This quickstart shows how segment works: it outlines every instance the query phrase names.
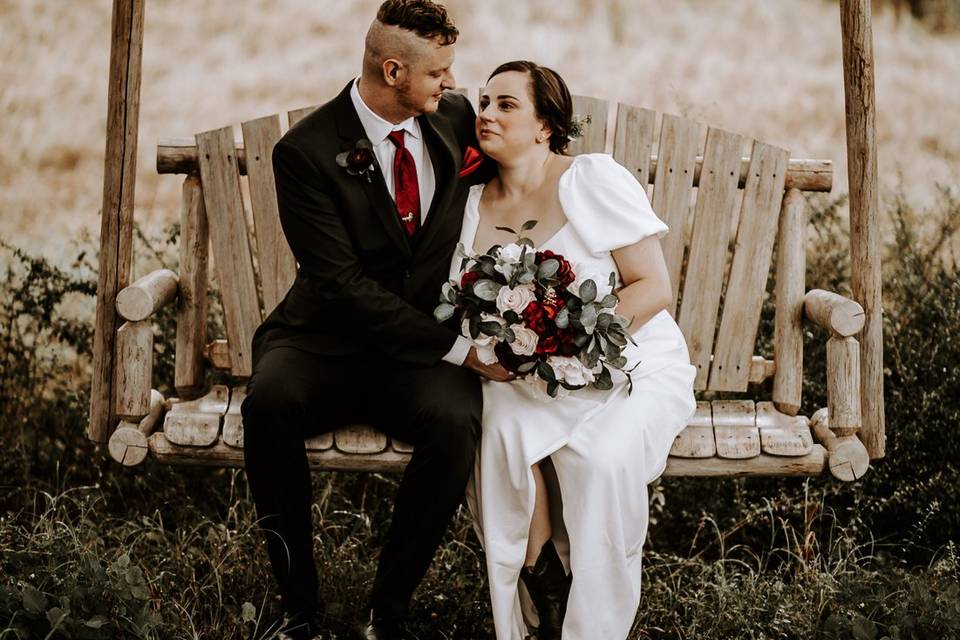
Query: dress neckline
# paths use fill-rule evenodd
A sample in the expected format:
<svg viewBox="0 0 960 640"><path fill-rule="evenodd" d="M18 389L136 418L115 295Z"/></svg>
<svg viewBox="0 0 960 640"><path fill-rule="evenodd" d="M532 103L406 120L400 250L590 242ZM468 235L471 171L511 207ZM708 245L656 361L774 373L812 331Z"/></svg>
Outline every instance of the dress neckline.
<svg viewBox="0 0 960 640"><path fill-rule="evenodd" d="M562 198L559 198L560 185L565 177L571 170L581 156L575 156L570 165L559 175L557 184L558 194L558 199L563 212L565 221L557 231L547 239L534 248L538 250L542 250L564 232L570 225L570 221L566 210L563 205ZM477 253L475 246L476 233L479 229L480 215L479 206L481 197L487 183L480 183L470 188L475 191L472 205L476 220L470 240L470 249L471 253Z"/></svg>

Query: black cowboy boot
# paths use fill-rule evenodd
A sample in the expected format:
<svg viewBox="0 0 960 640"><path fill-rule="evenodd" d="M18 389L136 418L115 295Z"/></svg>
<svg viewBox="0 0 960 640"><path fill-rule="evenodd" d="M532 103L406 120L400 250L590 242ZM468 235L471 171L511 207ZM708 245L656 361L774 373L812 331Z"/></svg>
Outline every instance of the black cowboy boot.
<svg viewBox="0 0 960 640"><path fill-rule="evenodd" d="M552 540L548 540L543 546L534 566L521 568L520 577L527 589L538 614L540 623L537 633L537 640L560 640L572 577L567 575Z"/></svg>

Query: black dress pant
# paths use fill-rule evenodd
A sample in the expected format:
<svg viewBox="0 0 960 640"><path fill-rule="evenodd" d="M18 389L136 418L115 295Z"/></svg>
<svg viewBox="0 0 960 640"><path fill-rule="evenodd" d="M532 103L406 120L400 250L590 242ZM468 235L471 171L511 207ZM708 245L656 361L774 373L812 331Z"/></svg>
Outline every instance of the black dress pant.
<svg viewBox="0 0 960 640"><path fill-rule="evenodd" d="M423 577L460 502L473 467L480 434L482 395L479 380L473 371L444 362L434 367L417 367L385 358L321 356L290 347L273 347L256 360L242 408L246 473L286 612L304 612L318 606L316 565L313 558L311 509L312 492L304 439L351 424L366 423L415 447L400 484L371 595L371 606L377 615L387 620L405 617L412 594Z"/></svg>

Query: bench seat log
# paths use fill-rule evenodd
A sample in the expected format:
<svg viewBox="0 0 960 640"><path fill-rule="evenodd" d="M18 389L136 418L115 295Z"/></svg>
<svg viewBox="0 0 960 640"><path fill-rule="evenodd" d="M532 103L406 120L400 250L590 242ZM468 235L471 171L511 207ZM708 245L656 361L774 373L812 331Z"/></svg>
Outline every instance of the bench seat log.
<svg viewBox="0 0 960 640"><path fill-rule="evenodd" d="M221 421L228 408L229 390L225 385L216 385L204 396L195 400L178 402L171 407L164 420L164 431L167 439L176 444L187 446L207 446L217 441L220 434Z"/></svg>
<svg viewBox="0 0 960 640"><path fill-rule="evenodd" d="M137 423L121 421L110 437L108 444L108 452L114 460L125 466L134 466L139 464L148 456L149 448L147 439L153 432L163 411L164 399L160 392L154 389L151 392L149 413Z"/></svg>
<svg viewBox="0 0 960 640"><path fill-rule="evenodd" d="M169 269L159 269L144 276L120 291L117 296L116 305L118 314L126 320L134 322L147 319L163 306L175 298L178 290L178 275Z"/></svg>
<svg viewBox="0 0 960 640"><path fill-rule="evenodd" d="M752 476L815 476L823 473L827 464L827 453L823 446L817 444L812 447L811 452L803 456L787 457L762 454L749 459L737 460L714 457L691 459L669 456L664 476L729 477ZM243 449L232 447L221 441L207 447L192 447L173 444L159 431L149 437L150 454L158 462L164 464L227 467L244 467ZM397 472L402 470L410 460L410 453L388 450L370 455L349 454L334 448L322 451L307 450L307 458L311 468L319 470Z"/></svg>

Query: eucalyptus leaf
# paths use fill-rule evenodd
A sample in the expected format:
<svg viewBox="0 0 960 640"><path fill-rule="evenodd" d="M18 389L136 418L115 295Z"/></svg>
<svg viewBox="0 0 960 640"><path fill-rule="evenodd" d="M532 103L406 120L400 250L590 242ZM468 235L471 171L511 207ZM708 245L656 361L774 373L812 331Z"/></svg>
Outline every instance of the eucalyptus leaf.
<svg viewBox="0 0 960 640"><path fill-rule="evenodd" d="M617 296L613 294L606 294L600 303L601 307L606 308L613 308L617 305L619 301Z"/></svg>
<svg viewBox="0 0 960 640"><path fill-rule="evenodd" d="M574 344L579 347L583 347L592 339L591 336L584 334L579 334L574 337Z"/></svg>
<svg viewBox="0 0 960 640"><path fill-rule="evenodd" d="M515 311L511 310L507 310L502 314L505 320L512 324L516 324L521 322L521 318Z"/></svg>
<svg viewBox="0 0 960 640"><path fill-rule="evenodd" d="M543 379L549 382L556 382L556 376L551 366L544 362L540 361L537 364L537 374Z"/></svg>
<svg viewBox="0 0 960 640"><path fill-rule="evenodd" d="M520 364L517 368L518 372L523 373L528 373L534 369L537 365L537 361L531 361Z"/></svg>
<svg viewBox="0 0 960 640"><path fill-rule="evenodd" d="M558 272L560 264L558 260L551 258L543 261L539 266L537 276L540 279L551 278Z"/></svg>
<svg viewBox="0 0 960 640"><path fill-rule="evenodd" d="M612 378L609 371L606 367L603 367L592 384L593 387L600 390L609 390L613 388Z"/></svg>
<svg viewBox="0 0 960 640"><path fill-rule="evenodd" d="M585 331L589 334L593 333L597 322L597 312L595 306L587 304L583 307L579 319Z"/></svg>
<svg viewBox="0 0 960 640"><path fill-rule="evenodd" d="M601 330L606 331L609 327L613 319L612 315L608 313L598 313L597 330Z"/></svg>
<svg viewBox="0 0 960 640"><path fill-rule="evenodd" d="M627 340L621 332L615 330L607 333L607 337L610 342L615 344L621 348L627 346Z"/></svg>
<svg viewBox="0 0 960 640"><path fill-rule="evenodd" d="M514 331L509 327L505 327L502 331L502 336L504 340L508 343L512 343L516 340L516 336Z"/></svg>
<svg viewBox="0 0 960 640"><path fill-rule="evenodd" d="M523 271L516 279L519 284L529 284L533 282L535 278L535 274L529 271Z"/></svg>
<svg viewBox="0 0 960 640"><path fill-rule="evenodd" d="M482 300L491 301L496 300L499 292L503 285L501 285L489 279L481 279L476 282L473 288L474 294Z"/></svg>
<svg viewBox="0 0 960 640"><path fill-rule="evenodd" d="M619 356L611 360L609 360L609 364L617 369L621 369L626 366L627 362L627 358L623 356Z"/></svg>
<svg viewBox="0 0 960 640"><path fill-rule="evenodd" d="M453 316L456 308L452 304L446 303L442 303L436 307L434 311L434 316L437 321L441 323L445 322Z"/></svg>
<svg viewBox="0 0 960 640"><path fill-rule="evenodd" d="M512 234L516 234L517 233L514 229L504 226L496 226L495 229L507 232Z"/></svg>
<svg viewBox="0 0 960 640"><path fill-rule="evenodd" d="M611 271L608 281L609 286L612 288L616 287L616 273Z"/></svg>
<svg viewBox="0 0 960 640"><path fill-rule="evenodd" d="M517 243L518 244L532 248L536 246L531 239L524 237L520 237L522 238L518 238Z"/></svg>
<svg viewBox="0 0 960 640"><path fill-rule="evenodd" d="M583 303L591 303L596 299L597 291L597 285L591 278L582 283L579 289L579 296Z"/></svg>
<svg viewBox="0 0 960 640"><path fill-rule="evenodd" d="M567 328L569 324L569 311L567 307L563 307L558 313L554 321L557 327L561 329Z"/></svg>
<svg viewBox="0 0 960 640"><path fill-rule="evenodd" d="M529 220L525 222L521 227L521 231L525 231L529 230L533 228L538 224L538 220Z"/></svg>
<svg viewBox="0 0 960 640"><path fill-rule="evenodd" d="M479 332L485 335L497 337L502 337L504 332L501 323L494 321L484 321L479 323Z"/></svg>
<svg viewBox="0 0 960 640"><path fill-rule="evenodd" d="M558 381L548 382L547 388L547 392L550 397L557 398L557 392L559 385Z"/></svg>
<svg viewBox="0 0 960 640"><path fill-rule="evenodd" d="M480 319L479 315L474 315L469 318L468 324L468 328L471 338L474 339L478 338L480 334L479 331Z"/></svg>

